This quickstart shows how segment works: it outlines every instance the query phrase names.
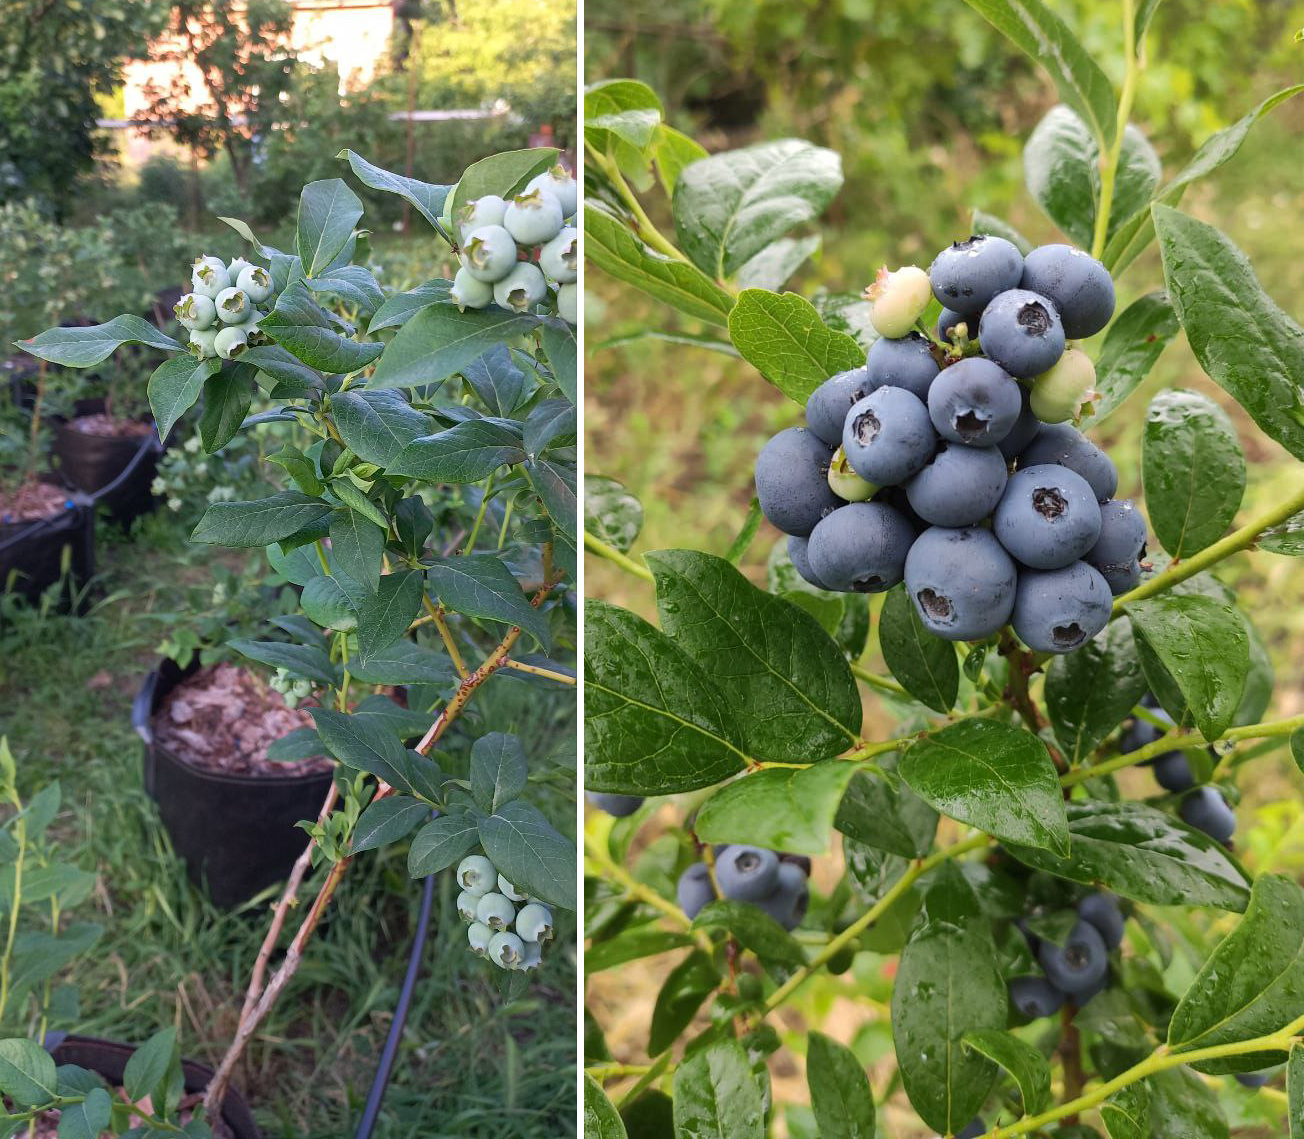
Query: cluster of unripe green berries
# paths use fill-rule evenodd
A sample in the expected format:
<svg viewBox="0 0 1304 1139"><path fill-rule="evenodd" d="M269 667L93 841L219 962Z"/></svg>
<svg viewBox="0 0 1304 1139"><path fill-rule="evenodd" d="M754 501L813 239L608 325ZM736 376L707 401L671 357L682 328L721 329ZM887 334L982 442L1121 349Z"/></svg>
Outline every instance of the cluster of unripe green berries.
<svg viewBox="0 0 1304 1139"><path fill-rule="evenodd" d="M514 887L484 854L472 854L463 859L457 868L456 879L461 890L456 903L459 915L468 925L468 940L473 954L486 957L502 969L530 971L540 964L543 944L554 936L552 910Z"/></svg>
<svg viewBox="0 0 1304 1139"><path fill-rule="evenodd" d="M445 217L461 248L461 263L449 294L461 310L486 308L491 302L511 312L527 313L549 304L551 285L555 312L570 324L577 323L579 234L574 224L578 200L578 183L560 164L532 179L521 193L508 200L488 194L462 205L455 218Z"/></svg>
<svg viewBox="0 0 1304 1139"><path fill-rule="evenodd" d="M244 352L259 329L258 322L266 313L257 307L273 297L274 287L269 270L240 258L235 258L229 264L214 256L205 255L196 259L192 271L191 292L183 296L174 307L174 314L179 323L190 331L190 346L202 360L213 358L234 359Z"/></svg>
<svg viewBox="0 0 1304 1139"><path fill-rule="evenodd" d="M269 686L283 696L286 705L290 708L296 708L301 701L312 694L313 686L309 680L292 678L285 668L278 668L273 676L269 681Z"/></svg>

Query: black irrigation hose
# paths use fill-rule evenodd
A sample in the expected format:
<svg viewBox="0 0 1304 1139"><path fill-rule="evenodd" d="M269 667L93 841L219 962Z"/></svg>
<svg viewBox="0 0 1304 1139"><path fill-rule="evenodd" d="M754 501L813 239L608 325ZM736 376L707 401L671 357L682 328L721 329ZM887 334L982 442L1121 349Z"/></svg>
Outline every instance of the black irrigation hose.
<svg viewBox="0 0 1304 1139"><path fill-rule="evenodd" d="M370 1139L376 1126L405 1026L414 989L420 970L422 955L428 934L434 895L435 875L430 875L425 880L418 925L414 937L403 984L358 1128L354 1139Z"/></svg>

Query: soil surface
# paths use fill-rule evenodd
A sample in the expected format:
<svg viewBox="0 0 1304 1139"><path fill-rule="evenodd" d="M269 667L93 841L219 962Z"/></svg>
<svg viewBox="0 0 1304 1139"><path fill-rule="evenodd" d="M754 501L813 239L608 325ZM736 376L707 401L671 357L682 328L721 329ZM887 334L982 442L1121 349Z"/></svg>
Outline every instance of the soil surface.
<svg viewBox="0 0 1304 1139"><path fill-rule="evenodd" d="M103 437L126 438L139 438L152 433L153 425L147 422L129 419L118 419L101 413L72 418L67 424L70 429L86 434Z"/></svg>
<svg viewBox="0 0 1304 1139"><path fill-rule="evenodd" d="M31 482L11 491L0 491L0 523L26 522L56 516L64 511L68 493L65 489L47 483Z"/></svg>
<svg viewBox="0 0 1304 1139"><path fill-rule="evenodd" d="M287 708L282 696L253 673L227 662L202 668L169 692L154 718L155 741L195 767L227 774L246 775L275 775L330 770L331 762L323 757L289 763L268 760L267 746L299 727L313 727L313 721L305 707Z"/></svg>
<svg viewBox="0 0 1304 1139"><path fill-rule="evenodd" d="M34 1135L38 1139L58 1139L58 1130L61 1113L57 1109L42 1114L36 1119ZM189 1122L193 1114L193 1108L197 1106L202 1098L199 1093L185 1095L181 1102L180 1121L182 1125ZM234 1133L223 1120L219 1120L211 1125L214 1139L234 1139ZM119 1087L110 1089L115 1100L127 1101L126 1093ZM133 1118L133 1127L142 1125L143 1121ZM105 1131L102 1136L111 1136L111 1132Z"/></svg>

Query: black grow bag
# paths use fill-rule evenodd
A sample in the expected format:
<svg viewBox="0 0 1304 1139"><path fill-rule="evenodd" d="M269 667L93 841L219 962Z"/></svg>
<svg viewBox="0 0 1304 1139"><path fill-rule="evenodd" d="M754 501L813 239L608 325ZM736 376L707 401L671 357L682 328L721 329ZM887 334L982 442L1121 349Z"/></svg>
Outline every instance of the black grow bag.
<svg viewBox="0 0 1304 1139"><path fill-rule="evenodd" d="M190 764L154 740L152 721L166 695L199 667L195 662L184 671L167 659L147 677L135 699L132 714L133 726L144 742L144 781L178 854L185 860L192 882L206 888L215 905L226 908L239 904L272 884L285 879L307 843L306 834L295 824L317 817L332 781L332 771L265 776L235 775L204 770Z"/></svg>
<svg viewBox="0 0 1304 1139"><path fill-rule="evenodd" d="M109 437L79 431L67 421L60 418L54 420L54 451L61 473L70 486L95 497L97 503L107 507L116 521L123 525L154 509L157 501L150 489L164 448L154 430L143 436ZM104 409L103 399L77 401L76 412L78 416L101 413Z"/></svg>
<svg viewBox="0 0 1304 1139"><path fill-rule="evenodd" d="M58 1039L59 1034L51 1033L46 1042L57 1065L72 1064L97 1073L110 1084L120 1085L129 1059L135 1050L135 1046L89 1037L70 1035ZM231 1089L226 1093L221 1117L237 1139L261 1139L261 1134L247 1104L237 1091ZM183 1059L182 1064L186 1092L194 1094L204 1090L214 1075L213 1069L203 1064Z"/></svg>
<svg viewBox="0 0 1304 1139"><path fill-rule="evenodd" d="M94 509L90 498L79 491L68 490L66 498L67 507L59 513L44 519L0 523L0 592L15 592L34 604L46 589L60 580L66 557L69 571L59 605L67 607L94 573Z"/></svg>

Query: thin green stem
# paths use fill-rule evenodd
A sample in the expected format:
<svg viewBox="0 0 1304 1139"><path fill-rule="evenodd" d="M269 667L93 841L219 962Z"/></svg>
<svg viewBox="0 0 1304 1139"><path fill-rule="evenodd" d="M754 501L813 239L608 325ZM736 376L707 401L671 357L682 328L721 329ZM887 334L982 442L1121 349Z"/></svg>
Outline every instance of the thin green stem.
<svg viewBox="0 0 1304 1139"><path fill-rule="evenodd" d="M1172 564L1165 570L1131 591L1120 596L1114 601L1113 618L1122 615L1128 603L1156 595L1208 568L1220 561L1253 545L1263 532L1304 510L1304 488L1294 495L1256 517L1227 536L1186 559Z"/></svg>
<svg viewBox="0 0 1304 1139"><path fill-rule="evenodd" d="M589 144L585 143L587 156L609 181L634 218L640 236L645 243L667 257L685 262L689 259L671 242L663 236L644 210L641 204L628 185L616 164Z"/></svg>
<svg viewBox="0 0 1304 1139"><path fill-rule="evenodd" d="M594 838L586 834L584 844L586 857L596 865L604 879L614 883L629 897L652 907L679 929L695 934L695 938L701 947L710 951L710 941L703 932L692 930L692 922L678 906L635 878L609 855Z"/></svg>
<svg viewBox="0 0 1304 1139"><path fill-rule="evenodd" d="M1118 103L1115 134L1112 145L1107 149L1103 147L1099 161L1100 183L1100 196L1097 209L1093 237L1092 256L1098 259L1102 256L1107 241L1114 189L1125 131L1130 113L1142 64L1135 50L1135 0L1123 0L1122 6L1125 70Z"/></svg>
<svg viewBox="0 0 1304 1139"><path fill-rule="evenodd" d="M483 491L481 502L471 530L463 549L463 553L470 553L473 549L485 516L496 473L491 471L486 480Z"/></svg>
<svg viewBox="0 0 1304 1139"><path fill-rule="evenodd" d="M514 508L514 498L509 498L507 502L502 523L501 525L496 548L501 550L504 546Z"/></svg>
<svg viewBox="0 0 1304 1139"><path fill-rule="evenodd" d="M894 680L871 672L853 661L850 665L850 669L853 674L872 688L900 696L905 696L909 695L903 686Z"/></svg>
<svg viewBox="0 0 1304 1139"><path fill-rule="evenodd" d="M636 562L612 546L593 535L586 530L584 534L584 544L586 549L605 558L621 568L648 583L654 583L654 578L650 570L645 566Z"/></svg>
<svg viewBox="0 0 1304 1139"><path fill-rule="evenodd" d="M13 801L19 812L15 826L18 849L14 866L14 878L4 954L0 961L0 1024L4 1023L8 1003L11 975L11 965L22 899L22 884L27 851L27 831L26 820L22 812L22 805L15 792Z"/></svg>

